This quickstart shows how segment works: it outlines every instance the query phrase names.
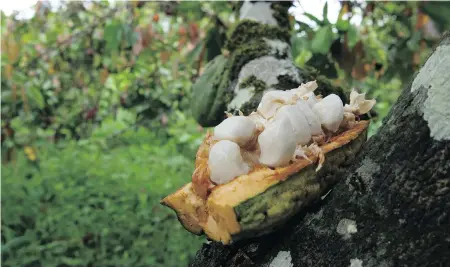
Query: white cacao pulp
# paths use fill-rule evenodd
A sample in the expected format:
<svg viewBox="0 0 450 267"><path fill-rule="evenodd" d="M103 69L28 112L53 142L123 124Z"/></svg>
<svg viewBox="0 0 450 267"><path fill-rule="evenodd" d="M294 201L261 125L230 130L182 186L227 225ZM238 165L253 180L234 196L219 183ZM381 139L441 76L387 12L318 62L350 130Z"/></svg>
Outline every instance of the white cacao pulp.
<svg viewBox="0 0 450 267"><path fill-rule="evenodd" d="M344 116L344 110L342 101L338 96L334 94L330 94L319 102L315 104L313 108L313 112L318 116L322 126L326 129L332 132L336 132L339 128Z"/></svg>
<svg viewBox="0 0 450 267"><path fill-rule="evenodd" d="M313 92L314 90L318 88L316 81L311 81L305 84L301 84L298 88L289 90L291 92L298 96L299 98L304 96L308 94Z"/></svg>
<svg viewBox="0 0 450 267"><path fill-rule="evenodd" d="M244 162L241 154L240 147L235 143L231 141L227 140L222 140L213 145L209 153L208 165L210 170L210 178L214 183L219 184L224 184L241 175L246 174L251 170L248 164Z"/></svg>
<svg viewBox="0 0 450 267"><path fill-rule="evenodd" d="M273 117L278 109L284 105L288 104L295 104L297 99L296 95L289 91L282 91L277 90L273 91L270 91L264 94L262 98L257 110L259 114L261 114L265 119L269 119Z"/></svg>
<svg viewBox="0 0 450 267"><path fill-rule="evenodd" d="M258 140L259 147L261 152L259 160L260 163L270 167L280 167L288 164L294 154L296 147L296 140L292 125L288 117L283 116L277 120L273 120L267 124L265 130L259 135Z"/></svg>
<svg viewBox="0 0 450 267"><path fill-rule="evenodd" d="M372 99L373 100L366 100L365 97L365 93L361 94L357 93L354 88L350 94L350 104L346 104L344 108L345 112L348 112L353 113L356 115L361 115L366 113L370 111L376 103L376 100Z"/></svg>
<svg viewBox="0 0 450 267"><path fill-rule="evenodd" d="M283 116L289 119L291 123L296 140L296 144L306 145L311 139L311 134L310 127L306 118L302 112L298 109L296 105L285 105L279 109L274 117L274 121L280 120Z"/></svg>
<svg viewBox="0 0 450 267"><path fill-rule="evenodd" d="M215 127L214 132L214 139L219 140L227 140L232 141L236 143L240 146L244 146L255 137L256 130L257 130L255 122L249 118L244 116L231 116Z"/></svg>
<svg viewBox="0 0 450 267"><path fill-rule="evenodd" d="M319 102L319 98L318 100L313 92L311 92L307 94L302 97L306 102L311 109L312 109L315 104Z"/></svg>
<svg viewBox="0 0 450 267"><path fill-rule="evenodd" d="M214 128L214 139L219 140L210 150L208 162L210 170L210 179L217 184L226 183L239 176L248 173L253 166L261 164L271 167L281 167L287 165L298 157L302 157L309 160L306 153L316 155L319 159L318 170L322 165L325 159L318 143L324 136L323 128L335 134L338 129L351 127L355 122L356 116L369 112L375 104L375 100L366 100L365 95L352 91L350 95L350 103L344 106L341 99L336 94L331 94L322 99L313 94L317 86L316 80L302 85L297 88L285 91L276 90L265 93L262 98L256 111L245 117L241 112L239 117L228 114L228 118ZM255 142L257 137L258 146L246 146Z"/></svg>
<svg viewBox="0 0 450 267"><path fill-rule="evenodd" d="M323 132L319 118L317 116L303 99L299 99L296 104L297 108L299 109L301 113L303 113L307 120L310 128L311 135L319 135L323 133Z"/></svg>
<svg viewBox="0 0 450 267"><path fill-rule="evenodd" d="M253 112L247 117L252 120L256 125L257 130L262 131L264 128L267 122L265 118L260 115L260 114L256 112Z"/></svg>

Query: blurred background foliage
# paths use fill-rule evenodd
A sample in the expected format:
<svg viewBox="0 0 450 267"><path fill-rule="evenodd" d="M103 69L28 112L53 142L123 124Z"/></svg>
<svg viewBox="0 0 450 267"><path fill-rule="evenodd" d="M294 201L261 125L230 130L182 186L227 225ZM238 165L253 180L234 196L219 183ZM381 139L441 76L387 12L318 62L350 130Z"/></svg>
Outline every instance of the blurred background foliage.
<svg viewBox="0 0 450 267"><path fill-rule="evenodd" d="M176 221L174 214L159 205L159 199L190 180L196 150L205 132L192 118L187 107L190 100L191 85L202 72L205 64L219 54L226 41L227 31L235 20L234 2L61 2L56 10L49 2L41 1L34 6L35 15L29 19L18 19L17 14L1 16L2 47L1 52L1 99L2 207L1 230L3 266L185 266L205 239L188 234ZM305 12L308 23L291 15L293 60L297 66L319 72L347 90L354 87L377 99L376 110L378 114L371 129L374 134L397 97L429 54L450 22L450 2L387 2L341 2L337 22L330 22L328 4L323 5L323 14L321 18ZM295 1L292 9L312 2Z"/></svg>

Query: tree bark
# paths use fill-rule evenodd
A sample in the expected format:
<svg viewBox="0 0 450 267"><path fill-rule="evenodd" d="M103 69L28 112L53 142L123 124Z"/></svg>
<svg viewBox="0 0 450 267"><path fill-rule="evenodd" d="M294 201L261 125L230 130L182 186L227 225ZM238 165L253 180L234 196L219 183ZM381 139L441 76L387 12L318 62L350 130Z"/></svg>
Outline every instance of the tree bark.
<svg viewBox="0 0 450 267"><path fill-rule="evenodd" d="M317 71L300 69L293 64L291 49L289 42L290 35L289 31L290 27L288 19L288 9L291 3L287 1L283 2L247 2L241 3L238 13L240 20L230 31L226 46L228 52L218 56L206 66L205 71L199 78L193 86L192 114L200 124L205 127L217 126L225 117L225 111L236 113L240 110L247 115L252 111L256 109L264 92L271 90L285 90L294 88L303 83L313 80L317 80L319 87L315 93L326 95L332 92L338 95L346 102L346 95L341 88L332 85L323 77L318 75Z"/></svg>
<svg viewBox="0 0 450 267"><path fill-rule="evenodd" d="M352 165L336 174L343 178L325 198L297 215L288 222L283 229L262 237L243 241L227 246L214 242L204 244L191 266L377 266L450 266L450 260L450 59L450 34L446 34L409 86L404 90L376 135L370 138Z"/></svg>

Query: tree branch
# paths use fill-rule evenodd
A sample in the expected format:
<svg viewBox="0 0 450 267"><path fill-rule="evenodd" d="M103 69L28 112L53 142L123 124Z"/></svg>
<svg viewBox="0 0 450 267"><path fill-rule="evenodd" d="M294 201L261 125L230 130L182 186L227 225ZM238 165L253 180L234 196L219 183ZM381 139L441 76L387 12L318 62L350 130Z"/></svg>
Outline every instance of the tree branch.
<svg viewBox="0 0 450 267"><path fill-rule="evenodd" d="M335 186L325 199L290 220L282 230L256 239L243 241L227 247L217 243L205 244L199 252L192 266L278 266L282 261L287 266L446 266L450 259L448 248L450 244L450 128L448 122L450 118L450 88L448 82L450 74L447 70L450 66L450 34L446 34L439 45L410 85L404 91L392 109L378 133L367 142L363 151L352 165L344 170L343 180Z"/></svg>

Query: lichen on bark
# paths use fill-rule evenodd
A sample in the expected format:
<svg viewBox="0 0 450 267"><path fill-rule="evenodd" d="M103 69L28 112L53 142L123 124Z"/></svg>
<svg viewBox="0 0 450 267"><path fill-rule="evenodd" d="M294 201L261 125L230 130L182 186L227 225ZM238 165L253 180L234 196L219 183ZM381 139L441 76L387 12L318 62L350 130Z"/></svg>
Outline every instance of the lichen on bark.
<svg viewBox="0 0 450 267"><path fill-rule="evenodd" d="M442 43L435 51L415 78L411 87L411 91L415 91L423 87L427 89L427 98L422 107L421 108L424 114L424 117L428 124L432 136L437 140L450 140L450 123L441 123L450 117L450 110L448 106L450 102L450 85L448 81L450 80L450 72L442 73L438 71L441 68L448 69L450 66L450 43Z"/></svg>

